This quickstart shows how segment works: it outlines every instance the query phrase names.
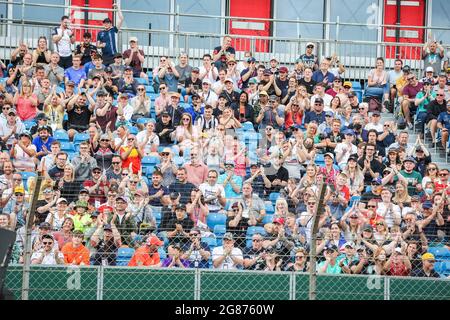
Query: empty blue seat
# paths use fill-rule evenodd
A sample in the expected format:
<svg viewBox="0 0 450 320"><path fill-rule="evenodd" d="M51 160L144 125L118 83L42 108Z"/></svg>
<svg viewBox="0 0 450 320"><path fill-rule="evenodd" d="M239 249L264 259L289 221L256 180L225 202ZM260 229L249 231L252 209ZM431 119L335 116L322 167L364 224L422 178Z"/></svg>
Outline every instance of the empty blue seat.
<svg viewBox="0 0 450 320"><path fill-rule="evenodd" d="M428 250L428 252L432 253L434 255L436 259L444 259L448 257L450 257L450 250L445 247L429 247Z"/></svg>
<svg viewBox="0 0 450 320"><path fill-rule="evenodd" d="M61 142L67 141L67 142L69 141L69 137L66 131L64 130L56 130L53 134L53 138Z"/></svg>
<svg viewBox="0 0 450 320"><path fill-rule="evenodd" d="M135 80L140 84L144 84L145 86L148 82L146 78L135 78Z"/></svg>
<svg viewBox="0 0 450 320"><path fill-rule="evenodd" d="M74 152L76 151L73 143L71 143L68 141L60 141L61 143L61 150L69 153L70 152Z"/></svg>
<svg viewBox="0 0 450 320"><path fill-rule="evenodd" d="M254 133L254 128L253 123L249 122L245 122L244 124L243 122L243 130L246 131L253 131Z"/></svg>
<svg viewBox="0 0 450 320"><path fill-rule="evenodd" d="M140 118L136 120L136 123L139 124L145 124L151 120L151 118Z"/></svg>
<svg viewBox="0 0 450 320"><path fill-rule="evenodd" d="M218 225L225 225L226 223L227 218L225 214L217 213L211 213L207 215L206 220L207 224L210 229L210 230L214 230L215 226Z"/></svg>
<svg viewBox="0 0 450 320"><path fill-rule="evenodd" d="M273 192L269 194L269 199L272 203L274 206L276 201L280 196L280 193L276 192Z"/></svg>
<svg viewBox="0 0 450 320"><path fill-rule="evenodd" d="M258 233L262 235L266 235L266 232L264 228L265 227L251 226L247 228L247 236L250 236L250 238L253 234Z"/></svg>
<svg viewBox="0 0 450 320"><path fill-rule="evenodd" d="M129 126L127 127L130 134L137 135L139 131L138 128L137 128L133 126Z"/></svg>
<svg viewBox="0 0 450 320"><path fill-rule="evenodd" d="M359 81L355 81L351 82L352 84L352 88L353 90L358 89L362 89L361 85Z"/></svg>
<svg viewBox="0 0 450 320"><path fill-rule="evenodd" d="M155 218L157 226L159 227L161 220L162 216L161 209L163 208L159 207L152 207L153 215Z"/></svg>
<svg viewBox="0 0 450 320"><path fill-rule="evenodd" d="M160 163L160 158L155 156L144 156L141 161L143 167L152 166L154 166Z"/></svg>
<svg viewBox="0 0 450 320"><path fill-rule="evenodd" d="M210 237L202 237L201 242L206 243L210 248L211 249L217 246L217 242L216 238Z"/></svg>
<svg viewBox="0 0 450 320"><path fill-rule="evenodd" d="M213 230L216 237L217 246L222 246L223 242L223 236L226 232L226 228L225 224L218 224L220 225L215 225Z"/></svg>
<svg viewBox="0 0 450 320"><path fill-rule="evenodd" d="M30 131L33 126L36 125L36 121L32 120L28 120L30 121L24 121L23 123L25 127L26 130L29 131Z"/></svg>
<svg viewBox="0 0 450 320"><path fill-rule="evenodd" d="M265 204L265 209L267 214L273 214L275 211L275 209L273 205L271 204L273 203L267 202Z"/></svg>
<svg viewBox="0 0 450 320"><path fill-rule="evenodd" d="M158 250L159 256L160 254L160 259L161 261L167 258L167 254L163 247L159 247Z"/></svg>
<svg viewBox="0 0 450 320"><path fill-rule="evenodd" d="M118 251L117 258L116 262L117 266L127 266L133 255L135 251L133 248L119 248Z"/></svg>
<svg viewBox="0 0 450 320"><path fill-rule="evenodd" d="M265 224L273 222L274 216L273 214L266 214L263 219L262 221L264 225Z"/></svg>
<svg viewBox="0 0 450 320"><path fill-rule="evenodd" d="M74 144L78 144L84 141L88 141L89 139L89 134L87 133L76 133L73 138L73 140Z"/></svg>

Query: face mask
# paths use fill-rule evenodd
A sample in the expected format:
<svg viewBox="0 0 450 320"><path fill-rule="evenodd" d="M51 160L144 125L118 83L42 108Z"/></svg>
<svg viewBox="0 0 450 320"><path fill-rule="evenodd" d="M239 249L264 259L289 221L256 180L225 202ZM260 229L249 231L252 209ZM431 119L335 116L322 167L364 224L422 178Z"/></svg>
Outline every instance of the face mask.
<svg viewBox="0 0 450 320"><path fill-rule="evenodd" d="M426 194L431 195L432 195L434 190L430 188L426 188L428 189L425 189Z"/></svg>

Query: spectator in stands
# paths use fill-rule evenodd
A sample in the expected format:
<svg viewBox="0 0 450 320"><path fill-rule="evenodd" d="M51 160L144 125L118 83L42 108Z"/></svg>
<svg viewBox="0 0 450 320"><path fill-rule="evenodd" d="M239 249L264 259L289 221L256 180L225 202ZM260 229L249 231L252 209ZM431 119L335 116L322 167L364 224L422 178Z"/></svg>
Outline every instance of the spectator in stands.
<svg viewBox="0 0 450 320"><path fill-rule="evenodd" d="M204 54L203 57L203 63L201 67L200 65L199 72L200 70L199 77L202 81L206 79L210 81L209 82L210 86L213 82L215 82L218 76L218 70L216 66L212 64L212 58L210 54Z"/></svg>
<svg viewBox="0 0 450 320"><path fill-rule="evenodd" d="M432 142L435 144L437 143L436 139L437 125L437 120L439 116L442 112L446 112L447 108L447 103L445 99L444 100L445 94L444 90L440 89L436 90L435 99L430 102L426 107L427 111L427 116L425 121L427 125L430 129L430 133L432 138Z"/></svg>
<svg viewBox="0 0 450 320"><path fill-rule="evenodd" d="M316 83L323 83L325 87L332 83L333 83L335 77L334 74L329 71L330 63L331 61L327 59L323 59L320 63L320 66L318 70L314 71L312 78Z"/></svg>
<svg viewBox="0 0 450 320"><path fill-rule="evenodd" d="M234 239L233 234L228 232L223 237L223 245L218 247L214 248L212 253L213 267L216 269L237 269L238 266L243 266L243 255L242 251L238 248L234 247L235 240Z"/></svg>
<svg viewBox="0 0 450 320"><path fill-rule="evenodd" d="M157 237L151 234L147 239L145 245L138 248L129 262L127 266L137 266L142 267L140 266L151 267L160 267L161 265L160 256L158 252L158 247L160 247L165 243Z"/></svg>
<svg viewBox="0 0 450 320"><path fill-rule="evenodd" d="M51 53L49 64L45 65L45 77L49 79L52 87L53 86L58 85L64 82L64 69L58 64L60 60L60 56L59 56L58 52Z"/></svg>
<svg viewBox="0 0 450 320"><path fill-rule="evenodd" d="M48 234L42 235L42 241L43 247L37 251L33 252L31 259L31 264L38 265L53 265L64 264L64 255L60 252L58 248L54 249L54 245L55 241L52 235Z"/></svg>
<svg viewBox="0 0 450 320"><path fill-rule="evenodd" d="M388 73L385 69L385 65L384 60L381 56L376 59L376 68L371 70L368 76L368 85L365 91L365 97L377 97L379 100L384 102L385 106L387 105L388 97L389 99Z"/></svg>
<svg viewBox="0 0 450 320"><path fill-rule="evenodd" d="M71 161L74 167L75 180L81 181L89 179L91 175L91 171L97 166L97 161L90 154L90 146L88 142L84 141L80 143L79 150L79 155L76 155Z"/></svg>
<svg viewBox="0 0 450 320"><path fill-rule="evenodd" d="M50 169L48 170L48 174L51 179L55 180L59 180L64 174L65 166L67 162L68 158L68 157L67 153L59 151L58 151L54 159L53 164L50 164ZM46 157L42 158L45 159Z"/></svg>
<svg viewBox="0 0 450 320"><path fill-rule="evenodd" d="M118 48L116 42L116 35L121 28L124 19L121 11L119 7L114 2L113 9L117 9L117 16L118 18L116 26L112 26L112 20L108 17L103 20L103 24L104 30L100 31L97 35L97 47L101 48L104 61L105 65L107 66L113 63L114 55L118 53Z"/></svg>
<svg viewBox="0 0 450 320"><path fill-rule="evenodd" d="M118 248L121 246L120 234L116 227L113 223L111 224L107 224L101 220L98 220L95 232L93 234L90 239L90 245L96 249L96 253L91 257L93 265L103 265L114 266L116 265L117 253Z"/></svg>
<svg viewBox="0 0 450 320"><path fill-rule="evenodd" d="M235 174L235 166L234 162L225 162L225 173L219 176L218 181L219 184L223 185L225 192L225 197L228 199L233 198L231 199L239 198L241 192L242 184L242 177Z"/></svg>
<svg viewBox="0 0 450 320"><path fill-rule="evenodd" d="M10 105L5 105L3 108L7 113L6 121L0 121L0 137L2 143L10 150L16 138L16 136L21 134L25 132L25 127L23 123L17 116L16 111L9 106Z"/></svg>
<svg viewBox="0 0 450 320"><path fill-rule="evenodd" d="M184 252L181 259L186 259L189 263L189 268L209 268L209 259L211 255L210 249L208 245L201 241L201 233L199 228L193 228L189 233L190 238L181 251Z"/></svg>
<svg viewBox="0 0 450 320"><path fill-rule="evenodd" d="M425 69L425 77L424 77L419 81L423 83L424 83L428 81L429 82L434 86L436 83L437 85L437 80L434 76L434 71L433 67L430 66Z"/></svg>
<svg viewBox="0 0 450 320"><path fill-rule="evenodd" d="M145 54L143 50L138 47L138 37L129 37L130 48L123 52L123 56L125 65L133 67L133 76L137 78L141 77L142 78L148 78L146 74L143 71L142 65L143 65L145 58Z"/></svg>
<svg viewBox="0 0 450 320"><path fill-rule="evenodd" d="M38 136L34 138L32 142L35 146L36 148L36 152L37 152L35 156L41 161L42 157L47 155L50 153L51 145L52 142L55 141L53 137L50 136L50 131L49 133L50 128L48 126L44 125L45 126L40 126L38 129Z"/></svg>
<svg viewBox="0 0 450 320"><path fill-rule="evenodd" d="M235 50L232 46L232 38L229 36L224 36L222 45L214 48L212 60L214 61L214 64L217 69L218 70L227 68L226 61L227 63L227 59L236 57L235 56Z"/></svg>
<svg viewBox="0 0 450 320"><path fill-rule="evenodd" d="M32 93L31 84L27 81L23 82L20 90L15 93L12 103L16 106L17 114L22 121L26 121L34 119L36 117L38 110L37 108L38 104L38 100L36 95Z"/></svg>
<svg viewBox="0 0 450 320"><path fill-rule="evenodd" d="M16 170L23 171L34 171L36 164L35 156L36 154L36 146L32 144L32 138L30 134L25 131L19 135L19 141L14 141L11 150L11 158L13 159L13 163Z"/></svg>
<svg viewBox="0 0 450 320"><path fill-rule="evenodd" d="M402 249L398 246L387 261L384 267L384 268L387 273L387 275L398 276L407 276L410 274L411 268L411 263L407 255L404 255Z"/></svg>
<svg viewBox="0 0 450 320"><path fill-rule="evenodd" d="M440 130L441 128L442 140L442 146L446 151L448 139L450 127L450 101L448 101L446 106L447 108L446 112L441 112L438 117L437 120L437 126Z"/></svg>
<svg viewBox="0 0 450 320"><path fill-rule="evenodd" d="M64 245L61 251L64 255L64 260L66 265L90 265L89 256L89 251L82 243L84 236L83 232L75 230L72 235L72 241Z"/></svg>
<svg viewBox="0 0 450 320"><path fill-rule="evenodd" d="M138 83L135 78L134 80L133 74L133 70L131 67L127 66L126 68L125 66L123 77L119 79L118 84L118 89L120 93L128 95L129 97L133 97L136 96L137 92Z"/></svg>
<svg viewBox="0 0 450 320"><path fill-rule="evenodd" d="M408 84L402 89L403 100L401 104L403 114L407 123L409 129L413 129L412 121L412 117L415 113L417 108L415 104L415 100L417 95L423 88L423 84L419 82L414 74L410 74L407 76Z"/></svg>
<svg viewBox="0 0 450 320"><path fill-rule="evenodd" d="M413 157L409 156L403 162L404 170L400 171L400 173L408 182L408 194L411 195L416 195L417 193L422 191L422 177L420 173L414 170L416 166L416 161Z"/></svg>
<svg viewBox="0 0 450 320"><path fill-rule="evenodd" d="M425 70L429 65L433 68L434 74L437 75L441 72L442 65L442 61L444 57L444 49L441 44L434 40L429 39L425 44L422 51L422 58L424 62L424 66Z"/></svg>
<svg viewBox="0 0 450 320"><path fill-rule="evenodd" d="M188 260L184 258L184 253L179 244L173 244L168 246L168 257L162 262L161 267L174 268L172 267L179 268L184 268L189 267L190 264Z"/></svg>
<svg viewBox="0 0 450 320"><path fill-rule="evenodd" d="M447 77L445 73L440 73L437 80L437 84L433 87L433 91L437 92L440 88L441 89L444 91L445 95L445 100L450 100L450 89L448 84L447 86Z"/></svg>
<svg viewBox="0 0 450 320"><path fill-rule="evenodd" d="M73 31L70 27L70 20L68 16L61 16L61 23L59 27L55 27L52 31L52 39L55 46L56 50L59 54L60 58L59 65L64 69L69 69L72 65L72 44L74 44L76 40Z"/></svg>
<svg viewBox="0 0 450 320"><path fill-rule="evenodd" d="M209 213L217 213L221 208L225 206L226 202L225 192L223 187L221 184L217 184L218 174L217 170L208 170L207 181L199 185L199 189L204 198L204 200L208 208Z"/></svg>
<svg viewBox="0 0 450 320"><path fill-rule="evenodd" d="M197 67L193 67L190 73L189 77L186 78L185 82L185 86L186 94L184 97L184 101L187 102L189 96L193 96L194 94L198 94L202 86L202 81L199 77L199 75L200 69Z"/></svg>
<svg viewBox="0 0 450 320"><path fill-rule="evenodd" d="M311 103L313 106L311 111L306 112L304 123L310 123L314 121L318 124L325 122L325 121L324 100L319 97L314 99Z"/></svg>
<svg viewBox="0 0 450 320"><path fill-rule="evenodd" d="M398 150L401 146L405 150L407 155L412 155L413 153L413 145L409 143L408 144L409 135L407 131L402 131L398 134L397 138L397 142L393 143L388 147L386 151L388 151L392 149L396 149Z"/></svg>
<svg viewBox="0 0 450 320"><path fill-rule="evenodd" d="M73 64L74 65L66 69L64 74L65 78L65 84L67 85L69 81L73 81L76 86L80 88L85 86L84 85L86 80L87 80L87 76L85 72L84 68L81 67L81 57L79 55L75 55L72 60Z"/></svg>
<svg viewBox="0 0 450 320"><path fill-rule="evenodd" d="M147 117L150 113L150 108L151 102L150 98L146 93L146 89L144 85L140 84L137 88L137 95L131 99L130 103L133 109L131 120L134 121L138 120L138 119Z"/></svg>
<svg viewBox="0 0 450 320"><path fill-rule="evenodd" d="M309 68L314 71L318 69L319 69L318 59L313 53L314 47L315 47L314 43L310 42L309 41L306 45L306 50L305 54L300 55L299 60L301 60L305 68Z"/></svg>
<svg viewBox="0 0 450 320"><path fill-rule="evenodd" d="M83 39L82 43L78 44L75 51L75 54L80 55L82 56L81 63L84 67L88 62L92 61L92 57L91 59L92 54L97 53L97 47L91 43L91 39L92 39L91 33L87 32L86 31L83 35Z"/></svg>
<svg viewBox="0 0 450 320"><path fill-rule="evenodd" d="M411 276L416 277L438 278L440 278L440 275L435 271L434 266L435 262L436 262L435 258L433 254L428 252L424 254L423 254L421 258L422 260L422 268L418 269L412 271Z"/></svg>
<svg viewBox="0 0 450 320"><path fill-rule="evenodd" d="M194 187L195 189L195 186L187 180L187 172L185 168L179 168L176 174L176 178L177 180L169 186L170 193L174 192L179 193L181 194L180 203L185 204L189 201L191 192Z"/></svg>

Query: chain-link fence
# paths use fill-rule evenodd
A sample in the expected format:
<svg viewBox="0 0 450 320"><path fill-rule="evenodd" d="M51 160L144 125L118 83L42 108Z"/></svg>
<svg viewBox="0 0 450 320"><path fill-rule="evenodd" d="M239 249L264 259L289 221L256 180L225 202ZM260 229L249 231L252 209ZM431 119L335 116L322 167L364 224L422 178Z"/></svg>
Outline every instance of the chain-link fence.
<svg viewBox="0 0 450 320"><path fill-rule="evenodd" d="M171 269L145 269L114 267L40 267L31 268L29 299L36 300L232 300L307 300L309 295L309 275L304 273L285 272L241 271L226 271L194 269L177 270ZM416 300L421 299L450 300L450 279L425 279L405 277L368 276L356 275L317 275L317 300ZM6 287L12 291L17 300L21 298L22 266L11 266L7 272Z"/></svg>

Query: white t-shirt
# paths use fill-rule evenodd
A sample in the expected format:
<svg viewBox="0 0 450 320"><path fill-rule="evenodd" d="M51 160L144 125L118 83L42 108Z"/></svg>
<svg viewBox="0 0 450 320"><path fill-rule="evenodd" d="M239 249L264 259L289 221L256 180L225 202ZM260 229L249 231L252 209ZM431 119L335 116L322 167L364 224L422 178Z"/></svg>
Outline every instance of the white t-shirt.
<svg viewBox="0 0 450 320"><path fill-rule="evenodd" d="M218 97L216 93L212 90L208 90L210 91L208 93L202 92L199 95L205 99L204 104L207 105L215 105L218 99Z"/></svg>
<svg viewBox="0 0 450 320"><path fill-rule="evenodd" d="M218 69L213 65L210 70L205 76L202 80L206 78L210 80L212 82L210 83L214 83L216 80L213 76L213 69L215 75L218 75ZM205 73L206 71L205 67L204 66L200 66L199 69L199 73L200 75Z"/></svg>
<svg viewBox="0 0 450 320"><path fill-rule="evenodd" d="M210 211L218 211L222 209L222 207L219 202L217 198L217 192L220 192L220 194L224 199L225 197L225 192L223 186L219 184L214 184L216 185L212 186L208 183L204 183L200 184L199 189L202 193L206 201L207 200L211 198L216 198L216 199L208 203L209 212Z"/></svg>
<svg viewBox="0 0 450 320"><path fill-rule="evenodd" d="M394 70L390 70L388 73L388 81L390 85L391 86L395 85L397 80L401 77L403 76L403 71L401 70L398 72L397 72Z"/></svg>
<svg viewBox="0 0 450 320"><path fill-rule="evenodd" d="M336 155L336 159L339 153L340 154L344 152L343 149L347 149L347 151L345 152L343 157L338 164L342 170L346 164L347 164L349 156L352 154L358 153L357 152L357 147L353 144L352 143L350 148L347 143L343 142L337 144L334 151Z"/></svg>
<svg viewBox="0 0 450 320"><path fill-rule="evenodd" d="M154 146L158 147L160 143L159 138L155 133L154 134L153 132L144 148L144 152L145 154L149 154L150 153L153 146ZM138 144L142 144L145 140L147 135L147 130L145 129L137 134L136 137Z"/></svg>
<svg viewBox="0 0 450 320"><path fill-rule="evenodd" d="M333 98L332 96L328 94L324 94L324 95L325 96L321 97L324 101L324 110L325 112L330 111L332 111L330 107L331 102ZM316 98L320 98L320 96L316 94L317 95L313 95L310 100L311 106L314 106L314 103Z"/></svg>
<svg viewBox="0 0 450 320"><path fill-rule="evenodd" d="M217 267L218 268L214 267L216 269L237 269L237 268L231 257L227 256L222 263L222 264ZM213 261L222 256L224 252L224 250L223 246L219 246L221 247L215 247L213 250L212 255L212 259ZM243 255L242 251L238 248L233 248L231 254L235 257L239 259L243 259Z"/></svg>
<svg viewBox="0 0 450 320"><path fill-rule="evenodd" d="M64 35L62 29L59 27L55 27L52 32L52 36L57 35L63 35L63 36L60 41L56 44L54 44L55 46L56 51L58 52L61 57L68 57L72 55L72 44L70 40L72 35L72 31L68 29L64 30Z"/></svg>
<svg viewBox="0 0 450 320"><path fill-rule="evenodd" d="M49 253L45 254L45 255L42 261L41 265L56 265L58 264L55 258L55 254L53 250ZM31 261L38 259L40 259L41 255L42 255L43 249L41 249L38 251L33 253L31 259ZM58 252L58 257L60 260L64 260L64 255L60 252Z"/></svg>
<svg viewBox="0 0 450 320"><path fill-rule="evenodd" d="M376 125L373 123L369 123L363 128L368 131L374 129L378 132L383 132L383 124L381 123L376 124Z"/></svg>
<svg viewBox="0 0 450 320"><path fill-rule="evenodd" d="M394 219L400 219L401 217L401 212L400 207L394 204L392 204L392 211L390 211L386 213L387 207L383 202L379 202L377 210L376 213L381 216L385 218L384 219L389 228L391 228L394 224Z"/></svg>

